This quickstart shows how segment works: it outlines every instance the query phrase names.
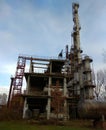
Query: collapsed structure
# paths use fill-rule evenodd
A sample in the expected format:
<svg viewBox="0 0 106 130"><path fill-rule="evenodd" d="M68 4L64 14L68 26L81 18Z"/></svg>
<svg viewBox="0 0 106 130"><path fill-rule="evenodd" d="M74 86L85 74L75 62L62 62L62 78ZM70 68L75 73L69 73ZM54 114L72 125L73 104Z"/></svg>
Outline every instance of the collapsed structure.
<svg viewBox="0 0 106 130"><path fill-rule="evenodd" d="M26 90L23 95L24 99L23 114L23 118L31 118L35 116L39 116L39 119L42 115L45 119L55 118L55 113L53 113L52 100L51 90L53 90L56 86L57 80L59 83L58 85L63 97L65 97L63 103L63 107L64 111L63 113L59 112L61 118L66 120L72 118L77 118L79 117L78 112L79 105L79 101L86 100L92 100L94 97L93 88L95 87L92 81L92 77L91 72L92 72L90 62L91 64L92 60L87 54L83 56L83 52L80 47L80 30L81 28L79 22L78 12L79 4L77 3L73 3L72 8L74 27L73 25L73 30L72 34L73 42L69 52L68 46L66 46L66 56L62 58L62 51L60 54L58 58L42 58L26 56L19 56L18 58L16 74L11 86L13 86L12 91L12 95L16 94L17 93L21 93L23 78L24 75L27 83ZM30 62L29 72L25 72L25 68L26 60L29 60Z"/></svg>

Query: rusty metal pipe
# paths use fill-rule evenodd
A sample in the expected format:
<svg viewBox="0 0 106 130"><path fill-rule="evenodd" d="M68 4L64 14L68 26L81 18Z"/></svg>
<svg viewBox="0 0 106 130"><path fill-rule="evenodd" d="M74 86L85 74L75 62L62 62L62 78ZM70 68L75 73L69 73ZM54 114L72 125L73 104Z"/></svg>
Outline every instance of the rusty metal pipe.
<svg viewBox="0 0 106 130"><path fill-rule="evenodd" d="M79 117L87 119L100 119L104 116L105 119L106 117L106 102L104 101L100 102L102 101L90 100L83 100L85 101L80 101L78 105L78 109Z"/></svg>

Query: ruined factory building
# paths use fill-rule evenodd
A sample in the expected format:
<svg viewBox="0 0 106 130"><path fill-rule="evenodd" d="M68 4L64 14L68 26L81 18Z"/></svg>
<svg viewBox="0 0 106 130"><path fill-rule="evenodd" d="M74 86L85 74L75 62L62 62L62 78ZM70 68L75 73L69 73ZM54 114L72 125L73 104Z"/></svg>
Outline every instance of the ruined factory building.
<svg viewBox="0 0 106 130"><path fill-rule="evenodd" d="M72 35L71 35L73 39L73 43L69 49L67 45L66 46L66 54L64 58L63 55L63 50L60 52L57 58L43 58L39 57L23 56L22 55L18 57L17 67L15 76L12 80L11 85L13 91L10 92L10 96L19 93L21 94L23 78L23 76L25 76L26 82L26 89L22 96L24 100L23 109L23 118L33 118L38 119L42 118L46 119L57 118L64 120L68 120L74 118L99 118L103 116L105 117L106 116L106 112L101 110L105 109L106 111L106 104L102 103L102 109L99 102L94 102L94 95L93 90L95 86L92 81L92 77L91 75L92 71L90 63L93 61L88 55L83 56L83 52L80 47L80 30L81 28L79 23L79 19L78 12L79 4L77 3L73 3L72 6L73 22L74 22ZM26 61L30 61L29 70L29 72L25 72L25 69ZM98 110L98 105L99 105L99 109ZM37 70L39 70L39 74L38 72ZM93 111L97 110L96 112Z"/></svg>

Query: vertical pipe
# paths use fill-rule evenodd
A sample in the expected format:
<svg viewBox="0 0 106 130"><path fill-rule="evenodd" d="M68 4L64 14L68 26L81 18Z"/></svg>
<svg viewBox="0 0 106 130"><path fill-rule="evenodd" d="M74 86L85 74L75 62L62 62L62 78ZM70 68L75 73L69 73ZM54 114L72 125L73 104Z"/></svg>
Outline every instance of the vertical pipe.
<svg viewBox="0 0 106 130"><path fill-rule="evenodd" d="M64 120L67 120L67 102L66 98L65 97L64 103ZM64 84L63 93L64 97L68 96L67 95L67 88L66 84L67 86L66 82L66 78L64 78Z"/></svg>
<svg viewBox="0 0 106 130"><path fill-rule="evenodd" d="M66 96L67 92L67 89L66 78L64 78L64 90L63 88L64 92L64 96Z"/></svg>
<svg viewBox="0 0 106 130"><path fill-rule="evenodd" d="M10 105L11 96L12 92L12 87L14 79L14 77L11 77L11 81L9 93L7 104L7 107L11 106Z"/></svg>
<svg viewBox="0 0 106 130"><path fill-rule="evenodd" d="M68 45L66 45L66 59L70 58L69 57L68 52Z"/></svg>

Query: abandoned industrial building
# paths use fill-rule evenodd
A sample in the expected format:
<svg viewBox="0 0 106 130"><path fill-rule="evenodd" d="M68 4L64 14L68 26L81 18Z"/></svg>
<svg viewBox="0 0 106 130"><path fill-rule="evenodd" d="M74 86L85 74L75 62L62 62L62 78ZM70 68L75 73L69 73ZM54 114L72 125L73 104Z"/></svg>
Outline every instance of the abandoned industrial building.
<svg viewBox="0 0 106 130"><path fill-rule="evenodd" d="M95 86L92 81L92 72L91 63L93 60L87 55L83 55L83 52L80 47L80 30L81 28L79 23L79 19L78 12L79 4L77 3L73 3L72 5L73 23L74 21L72 36L71 34L73 41L71 47L66 46L66 50L65 57L60 53L57 58L46 58L27 56L20 55L18 58L15 77L12 81L11 86L12 87L10 91L11 94L9 98L13 95L17 93L21 93L22 89L23 76L24 77L25 75L26 83L26 89L23 94L22 93L24 99L23 112L23 118L30 118L39 116L39 118L43 116L43 118L48 119L55 118L56 115L53 108L52 103L53 98L52 91L56 92L55 91L56 86L58 86L59 90L62 94L62 97L64 97L64 100L62 101L63 111L59 110L58 115L58 117L64 120L68 120L72 118L79 118L80 115L83 117L92 118L98 118L102 116L106 117L106 112L103 110L106 110L106 109L98 109L99 102L94 103L96 102L93 101L94 97L94 92L93 90ZM29 71L30 72L25 72L25 67L27 59L29 62L30 60ZM84 107L88 105L90 105L90 113L84 113ZM102 102L102 108L106 108L106 104ZM85 106L79 102L81 102L81 101L86 104ZM95 113L95 109L97 110ZM95 107L92 106L95 105ZM80 114L78 112L80 111ZM88 106L87 109L88 111Z"/></svg>

